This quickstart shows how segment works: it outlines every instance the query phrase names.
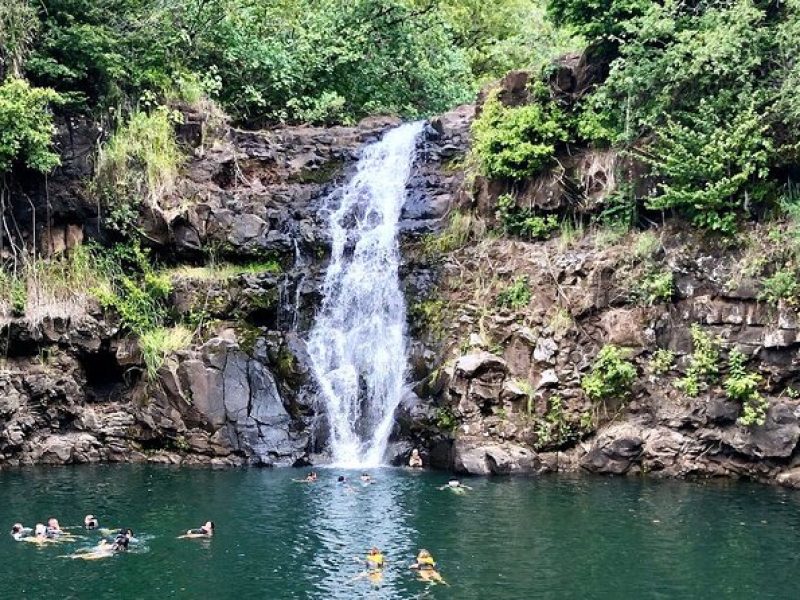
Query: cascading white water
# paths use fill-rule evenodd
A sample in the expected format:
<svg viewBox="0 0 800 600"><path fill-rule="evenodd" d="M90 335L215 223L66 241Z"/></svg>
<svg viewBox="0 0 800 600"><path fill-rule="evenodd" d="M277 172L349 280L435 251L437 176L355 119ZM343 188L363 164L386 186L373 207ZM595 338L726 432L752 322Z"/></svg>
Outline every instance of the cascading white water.
<svg viewBox="0 0 800 600"><path fill-rule="evenodd" d="M380 141L366 147L358 163L356 174L341 191L340 203L330 216L329 225L332 238L332 256L323 287L322 305L310 334L308 348L330 426L330 445L334 462L340 466L355 467L376 466L382 462L394 420L394 414L401 398L406 374L405 303L399 284L398 222L405 199L405 188L414 158L414 148L424 123L405 124L390 131Z"/></svg>

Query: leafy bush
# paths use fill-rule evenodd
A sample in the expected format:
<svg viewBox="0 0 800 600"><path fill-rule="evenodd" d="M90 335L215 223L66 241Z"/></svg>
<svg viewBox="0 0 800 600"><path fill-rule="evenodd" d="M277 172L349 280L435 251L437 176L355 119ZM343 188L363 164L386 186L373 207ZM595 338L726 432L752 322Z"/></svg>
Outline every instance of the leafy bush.
<svg viewBox="0 0 800 600"><path fill-rule="evenodd" d="M437 428L444 431L453 432L458 426L458 420L452 410L448 407L440 407L436 409L436 424Z"/></svg>
<svg viewBox="0 0 800 600"><path fill-rule="evenodd" d="M656 210L679 209L688 215L696 226L728 234L735 232L737 218L744 214L745 205L756 191L755 185L766 178L773 149L772 141L765 137L766 126L761 112L753 101L735 110L721 106L722 102L708 102L701 99L696 112L678 113L668 118L667 123L656 132L657 138L647 159L661 181L658 193L648 201L648 207Z"/></svg>
<svg viewBox="0 0 800 600"><path fill-rule="evenodd" d="M671 370L675 362L675 356L673 352L667 349L657 349L650 361L650 367L653 372L658 375L664 374Z"/></svg>
<svg viewBox="0 0 800 600"><path fill-rule="evenodd" d="M758 386L763 377L756 373L748 372L745 367L747 358L740 352L733 350L729 357L729 372L724 382L727 398L743 402L743 411L737 422L741 425L748 427L756 425L762 426L765 422L768 404L758 391Z"/></svg>
<svg viewBox="0 0 800 600"><path fill-rule="evenodd" d="M533 296L528 281L527 277L521 276L515 278L511 285L506 289L500 292L497 297L496 302L497 306L502 307L509 307L516 310L522 309L528 306Z"/></svg>
<svg viewBox="0 0 800 600"><path fill-rule="evenodd" d="M575 433L571 424L567 419L564 409L562 396L558 395L553 395L548 400L548 409L543 419L539 420L535 431L537 438L537 448L543 448L549 445L554 445L559 446L569 441L575 437Z"/></svg>
<svg viewBox="0 0 800 600"><path fill-rule="evenodd" d="M626 24L629 20L645 13L652 3L647 0L595 0L591 2L584 0L550 0L547 5L549 14L555 22L571 25L588 38L592 39L599 38L618 38L625 35L628 31Z"/></svg>
<svg viewBox="0 0 800 600"><path fill-rule="evenodd" d="M651 306L658 302L667 302L671 300L674 292L673 283L674 278L671 271L660 271L656 270L648 273L637 282L634 294L642 303Z"/></svg>
<svg viewBox="0 0 800 600"><path fill-rule="evenodd" d="M693 397L697 396L701 390L706 388L707 384L715 382L719 373L719 339L713 339L697 324L692 324L691 329L691 334L693 345L693 352L690 358L690 363L685 376L676 382L675 386L684 391L688 396Z"/></svg>
<svg viewBox="0 0 800 600"><path fill-rule="evenodd" d="M140 336L163 325L167 317L166 300L172 289L169 275L156 273L148 252L135 244L130 245L118 245L110 251L100 255L98 259L100 268L106 277L102 284L92 290L104 308L115 310L128 330Z"/></svg>
<svg viewBox="0 0 800 600"><path fill-rule="evenodd" d="M509 194L504 194L497 199L497 215L506 233L517 235L533 239L545 239L556 230L560 228L556 215L548 215L544 216L536 215L531 209L522 209L517 206L515 198Z"/></svg>
<svg viewBox="0 0 800 600"><path fill-rule="evenodd" d="M518 180L534 176L553 163L557 145L565 143L569 137L565 115L554 102L540 92L534 94L534 102L525 106L510 108L502 106L495 93L488 98L479 117L472 123L473 149L483 174L489 177Z"/></svg>
<svg viewBox="0 0 800 600"><path fill-rule="evenodd" d="M796 304L798 300L798 293L800 293L800 283L795 272L789 269L783 269L776 272L771 276L765 279L761 282L762 290L759 295L759 299L776 305L783 300L790 304Z"/></svg>
<svg viewBox="0 0 800 600"><path fill-rule="evenodd" d="M45 173L49 172L60 163L59 157L52 149L53 121L49 106L60 102L62 98L52 90L32 87L25 80L12 77L0 86L0 174L7 172L18 162L31 169Z"/></svg>
<svg viewBox="0 0 800 600"><path fill-rule="evenodd" d="M591 373L582 378L581 386L589 398L595 401L613 398L621 398L627 396L637 375L635 366L627 359L627 353L615 345L606 345L599 352L592 366Z"/></svg>
<svg viewBox="0 0 800 600"><path fill-rule="evenodd" d="M132 226L138 214L139 202L143 201L153 209L158 209L161 199L172 192L179 167L183 159L174 136L175 114L162 106L150 112L138 111L133 112L127 122L120 127L100 151L94 182L94 188L109 211L105 221L113 228L125 232Z"/></svg>

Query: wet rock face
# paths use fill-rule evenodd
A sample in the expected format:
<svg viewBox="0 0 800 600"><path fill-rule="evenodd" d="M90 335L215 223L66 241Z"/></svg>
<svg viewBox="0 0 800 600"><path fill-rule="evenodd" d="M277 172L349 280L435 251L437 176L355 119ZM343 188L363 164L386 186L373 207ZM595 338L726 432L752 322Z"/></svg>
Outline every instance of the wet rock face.
<svg viewBox="0 0 800 600"><path fill-rule="evenodd" d="M591 235L567 245L557 239L535 243L501 238L462 248L443 260L442 284L434 291L445 315L431 371L438 376L425 387L436 400L439 430L447 434L445 440L431 439L428 448L440 465L471 474L532 474L549 470L569 470L605 474L693 478L739 477L800 487L797 465L800 458L800 404L796 366L800 356L797 311L784 305L770 306L759 299L752 283L739 273L740 256L724 252L699 235L670 223L647 233L663 241L657 255L644 261L632 255L639 233L602 246ZM624 349L638 376L628 395L591 401L580 385L601 348L608 343ZM748 355L747 371L761 374L759 392L768 406L764 425L741 426L742 401L728 398L724 385L733 349ZM688 397L676 383L687 374L693 350L691 327L696 323L719 343L718 373L696 397ZM634 293L643 276L642 263L673 273L675 290L669 301L643 302ZM518 277L525 277L530 286L531 300L519 309L497 306L496 298ZM658 371L654 362L657 349L671 351L671 362ZM528 456L510 451L515 448L525 449Z"/></svg>

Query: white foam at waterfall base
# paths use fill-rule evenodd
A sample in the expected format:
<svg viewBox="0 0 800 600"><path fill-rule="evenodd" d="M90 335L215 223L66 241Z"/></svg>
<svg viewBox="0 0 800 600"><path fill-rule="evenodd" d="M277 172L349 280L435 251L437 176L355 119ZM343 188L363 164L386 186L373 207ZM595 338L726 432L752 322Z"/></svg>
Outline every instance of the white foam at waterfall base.
<svg viewBox="0 0 800 600"><path fill-rule="evenodd" d="M407 370L405 325L406 309L399 282L398 222L405 199L405 188L414 159L416 140L424 125L418 122L403 125L386 133L383 139L365 148L357 165L357 172L341 191L340 203L330 216L329 225L332 241L332 256L323 287L323 302L309 337L308 348L330 429L330 447L333 461L338 466L359 468L381 465L394 421L394 413L401 399Z"/></svg>

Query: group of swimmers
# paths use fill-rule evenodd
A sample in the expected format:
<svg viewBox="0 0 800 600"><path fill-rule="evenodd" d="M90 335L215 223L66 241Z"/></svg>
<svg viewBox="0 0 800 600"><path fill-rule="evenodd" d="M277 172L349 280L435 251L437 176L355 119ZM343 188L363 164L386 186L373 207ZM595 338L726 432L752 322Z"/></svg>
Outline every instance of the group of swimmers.
<svg viewBox="0 0 800 600"><path fill-rule="evenodd" d="M431 554L428 550L420 549L414 562L410 565L410 569L415 570L420 580L428 583L447 584L436 568L436 563ZM384 567L386 563L383 553L377 547L373 547L367 554L365 560L366 570L356 578L366 577L373 583L379 583L382 579Z"/></svg>
<svg viewBox="0 0 800 600"><path fill-rule="evenodd" d="M108 529L100 527L98 519L92 514L85 516L83 528L88 531L96 530L102 536L95 547L83 549L65 557L90 560L108 557L128 550L130 545L138 542L131 528ZM77 541L80 537L68 530L77 528L62 528L56 518L49 518L46 525L41 523L36 524L34 528L25 527L22 523L16 523L12 526L11 535L17 541L31 542L41 545L52 543ZM208 538L214 536L215 526L211 520L199 528L187 530L185 534L178 536L179 539L196 538Z"/></svg>

